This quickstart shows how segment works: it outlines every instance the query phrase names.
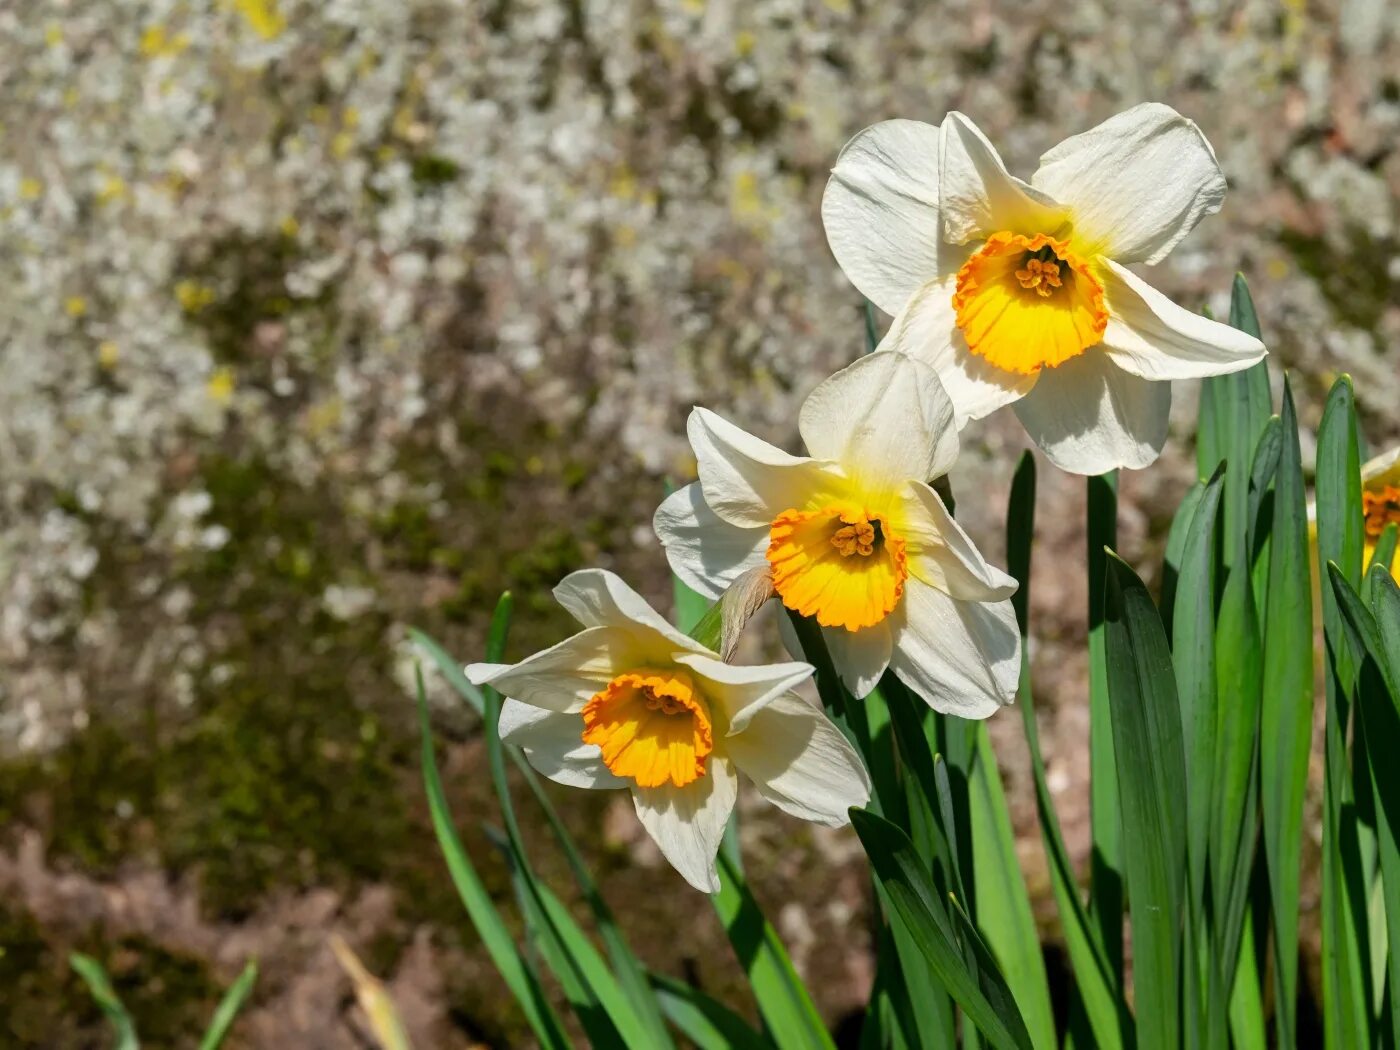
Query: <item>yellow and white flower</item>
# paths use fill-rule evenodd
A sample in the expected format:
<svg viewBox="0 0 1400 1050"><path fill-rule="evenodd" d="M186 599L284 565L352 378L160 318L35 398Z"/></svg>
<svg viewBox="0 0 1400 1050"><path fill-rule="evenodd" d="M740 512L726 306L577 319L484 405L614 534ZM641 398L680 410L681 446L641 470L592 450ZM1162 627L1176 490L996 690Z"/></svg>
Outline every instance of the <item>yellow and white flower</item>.
<svg viewBox="0 0 1400 1050"><path fill-rule="evenodd" d="M1365 518L1364 547L1364 567L1369 568L1374 556L1376 545L1387 525L1393 523L1400 525L1400 446L1372 459L1362 467L1362 495ZM1387 568L1400 583L1400 553Z"/></svg>
<svg viewBox="0 0 1400 1050"><path fill-rule="evenodd" d="M850 281L873 303L896 318L880 348L911 352L934 366L956 407L959 426L1012 402L1028 433L1058 467L1085 474L1152 463L1166 439L1171 380L1226 374L1252 365L1267 353L1260 340L1177 306L1126 267L1131 263L1157 264L1203 217L1220 209L1227 182L1200 128L1165 105L1144 103L1050 149L1029 184L1010 175L993 146L966 116L952 111L939 126L904 119L886 121L863 130L843 148L825 192L822 214L830 247Z"/></svg>
<svg viewBox="0 0 1400 1050"><path fill-rule="evenodd" d="M900 352L868 355L820 384L804 402L798 423L811 459L789 455L700 407L692 412L687 429L698 464L699 481L669 496L653 520L673 570L690 586L713 598L747 570L768 564L776 593L787 608L818 620L841 678L856 696L865 697L888 668L935 709L968 718L984 718L1014 698L1020 666L1019 635L1010 601L1016 582L986 562L927 482L946 473L959 452L953 407L931 368Z"/></svg>
<svg viewBox="0 0 1400 1050"><path fill-rule="evenodd" d="M813 673L806 663L734 667L673 627L613 573L594 569L571 573L554 590L555 597L585 628L571 638L515 664L472 664L465 669L471 682L493 686L506 696L498 723L502 739L520 746L535 769L556 782L580 788L630 788L638 817L668 860L692 886L709 893L720 889L714 860L737 794L737 774L742 772L768 801L794 816L834 827L848 823L847 809L867 803L871 785L859 756L821 710L790 690Z"/></svg>

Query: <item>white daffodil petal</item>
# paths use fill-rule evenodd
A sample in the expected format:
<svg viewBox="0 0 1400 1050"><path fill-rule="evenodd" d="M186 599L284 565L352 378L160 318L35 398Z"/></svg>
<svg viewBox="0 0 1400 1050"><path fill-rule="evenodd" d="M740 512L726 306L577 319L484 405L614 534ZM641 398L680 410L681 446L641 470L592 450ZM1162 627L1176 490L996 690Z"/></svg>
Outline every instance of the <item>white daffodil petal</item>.
<svg viewBox="0 0 1400 1050"><path fill-rule="evenodd" d="M617 575L603 569L584 569L568 574L553 590L554 597L577 621L586 626L609 626L631 632L639 645L646 649L651 659L674 648L683 651L709 652L705 648L675 628Z"/></svg>
<svg viewBox="0 0 1400 1050"><path fill-rule="evenodd" d="M938 126L897 118L878 123L860 132L843 147L823 195L822 218L829 246L846 276L865 297L893 316L921 284L940 275L940 241L938 171L940 147Z"/></svg>
<svg viewBox="0 0 1400 1050"><path fill-rule="evenodd" d="M951 111L941 125L939 175L940 209L944 240L956 245L983 239L998 231L1032 234L1056 229L1066 217L1066 210L1051 195L1010 175L993 145L965 115Z"/></svg>
<svg viewBox="0 0 1400 1050"><path fill-rule="evenodd" d="M729 817L737 797L737 777L733 767L726 758L713 754L709 757L706 775L681 788L669 784L655 788L633 787L633 800L638 817L665 857L690 885L705 893L716 893L720 888L715 859Z"/></svg>
<svg viewBox="0 0 1400 1050"><path fill-rule="evenodd" d="M982 418L999 408L1024 396L1035 385L1036 377L1005 372L971 353L956 322L952 299L955 280L950 278L923 286L896 317L877 350L902 352L930 365L935 371L953 405L957 426L961 429L968 421Z"/></svg>
<svg viewBox="0 0 1400 1050"><path fill-rule="evenodd" d="M836 461L856 484L875 489L891 488L910 478L928 479L945 474L957 458L959 446L953 406L932 367L900 352L867 355L820 383L805 400L800 411L799 430L810 453L819 459Z"/></svg>
<svg viewBox="0 0 1400 1050"><path fill-rule="evenodd" d="M671 569L688 586L711 599L718 599L727 587L748 569L765 564L765 554L769 541L768 528L745 529L732 525L715 514L705 503L701 484L693 483L667 496L656 512L653 522L654 530L663 546Z"/></svg>
<svg viewBox="0 0 1400 1050"><path fill-rule="evenodd" d="M1146 380L1119 368L1107 354L1095 347L1057 367L1043 370L1035 388L1014 407L1028 434L1056 466L1071 473L1094 475L1119 467L1139 469L1155 461L1166 439L1171 396L1170 383Z"/></svg>
<svg viewBox="0 0 1400 1050"><path fill-rule="evenodd" d="M1019 586L1013 578L988 563L956 520L948 512L940 496L926 484L910 484L902 497L901 534L906 540L910 571L916 577L959 600L986 602L1009 598Z"/></svg>
<svg viewBox="0 0 1400 1050"><path fill-rule="evenodd" d="M1361 468L1361 479L1364 484L1380 485L1391 484L1400 484L1400 446L1379 454L1366 462Z"/></svg>
<svg viewBox="0 0 1400 1050"><path fill-rule="evenodd" d="M888 623L882 622L855 632L838 627L823 629L822 633L834 666L847 689L858 699L864 698L877 684L889 665L892 649L892 638Z"/></svg>
<svg viewBox="0 0 1400 1050"><path fill-rule="evenodd" d="M695 407L688 420L688 435L697 460L698 471L706 503L718 516L736 526L748 528L766 527L784 510L802 506L816 493L841 480L834 465L789 454L748 433L706 409Z"/></svg>
<svg viewBox="0 0 1400 1050"><path fill-rule="evenodd" d="M838 729L819 710L795 694L786 693L756 715L746 732L727 741L728 755L741 772L752 781L762 797L795 817L832 826L847 824L851 806L864 806L869 800L872 784L859 756Z"/></svg>
<svg viewBox="0 0 1400 1050"><path fill-rule="evenodd" d="M466 677L476 685L490 685L499 692L537 707L558 712L575 712L614 677L634 665L638 651L633 635L625 629L599 626L591 627L514 665L475 663L465 667Z"/></svg>
<svg viewBox="0 0 1400 1050"><path fill-rule="evenodd" d="M728 735L734 735L743 731L755 714L775 698L811 676L814 669L810 664L799 662L751 666L731 665L713 657L696 654L676 656L676 662L694 671L705 679L700 688L710 700L720 705L728 724Z"/></svg>
<svg viewBox="0 0 1400 1050"><path fill-rule="evenodd" d="M1148 102L1117 114L1091 130L1063 141L1044 155L1032 184L1069 206L1073 217L1075 239L1094 251L1123 262L1155 263L1161 259L1206 215L1219 211L1227 185L1212 148L1196 124L1165 105Z"/></svg>
<svg viewBox="0 0 1400 1050"><path fill-rule="evenodd" d="M989 603L963 602L912 578L907 582L903 604L896 612L895 640L890 669L936 711L972 719L984 718L1014 700L1020 672L1020 637L1010 601Z"/></svg>
<svg viewBox="0 0 1400 1050"><path fill-rule="evenodd" d="M1104 283L1109 320L1103 339L1103 348L1120 368L1145 379L1158 380L1198 378L1233 373L1261 361L1267 352L1262 342L1244 332L1178 306L1131 271L1107 259L1101 259L1100 274Z"/></svg>
<svg viewBox="0 0 1400 1050"><path fill-rule="evenodd" d="M533 768L553 781L568 786L586 788L614 788L627 786L629 782L613 775L607 768L596 745L584 744L581 738L583 723L579 715L549 711L507 697L502 706L499 722L499 733L503 741L520 747Z"/></svg>

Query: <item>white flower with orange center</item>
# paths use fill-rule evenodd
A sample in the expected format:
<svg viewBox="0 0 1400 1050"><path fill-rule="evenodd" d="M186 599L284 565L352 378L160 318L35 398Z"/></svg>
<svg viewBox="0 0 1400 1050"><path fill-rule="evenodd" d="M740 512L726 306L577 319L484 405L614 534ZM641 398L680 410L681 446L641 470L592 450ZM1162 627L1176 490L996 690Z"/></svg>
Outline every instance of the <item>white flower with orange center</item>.
<svg viewBox="0 0 1400 1050"><path fill-rule="evenodd" d="M1219 210L1227 184L1210 146L1196 125L1165 105L1144 103L1046 152L1029 184L1011 176L987 138L963 114L950 112L939 127L911 120L888 120L861 131L842 151L825 192L822 214L830 247L850 281L873 303L896 318L880 347L912 353L935 367L956 408L959 426L1012 402L1029 435L1062 469L1091 475L1117 467L1144 467L1155 459L1166 439L1171 380L1226 374L1252 365L1267 353L1260 340L1177 306L1126 266L1158 263L1205 216Z"/></svg>
<svg viewBox="0 0 1400 1050"><path fill-rule="evenodd" d="M1009 599L1016 582L986 562L928 483L948 471L959 451L953 407L931 368L902 353L879 353L864 358L821 383L804 402L798 423L811 458L792 456L699 407L692 412L688 427L700 481L674 493L660 506L653 522L673 570L692 588L715 598L745 572L767 564L777 596L789 610L817 620L843 681L858 698L866 695L888 668L935 709L968 718L983 718L1014 698L1020 667L1019 635Z"/></svg>
<svg viewBox="0 0 1400 1050"><path fill-rule="evenodd" d="M845 825L849 808L867 803L871 786L859 756L821 710L790 690L813 673L806 663L735 667L674 628L614 574L597 569L574 572L555 587L554 596L585 628L573 637L515 664L472 664L465 671L473 683L490 685L505 695L498 726L502 739L521 747L533 767L554 781L579 788L630 788L638 818L669 861L691 885L707 893L720 889L714 859L737 797L737 773L744 773L765 799L796 817L832 826Z"/></svg>

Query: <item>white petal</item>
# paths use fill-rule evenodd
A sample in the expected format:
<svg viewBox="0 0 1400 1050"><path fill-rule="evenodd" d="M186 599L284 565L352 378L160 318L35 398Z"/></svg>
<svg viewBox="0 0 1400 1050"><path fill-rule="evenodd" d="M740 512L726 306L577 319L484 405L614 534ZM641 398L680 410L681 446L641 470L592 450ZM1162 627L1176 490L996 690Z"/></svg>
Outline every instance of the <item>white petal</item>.
<svg viewBox="0 0 1400 1050"><path fill-rule="evenodd" d="M955 244L984 239L999 230L1029 234L1054 232L1066 218L1066 210L1049 194L1011 176L992 144L972 122L960 112L950 112L941 125L941 148L939 174L940 208L944 240Z"/></svg>
<svg viewBox="0 0 1400 1050"><path fill-rule="evenodd" d="M503 741L521 747L533 768L553 781L567 786L586 788L612 788L628 786L629 781L614 776L607 768L596 745L586 744L581 739L583 724L579 714L565 714L540 708L508 698L503 704L499 721L499 732Z"/></svg>
<svg viewBox="0 0 1400 1050"><path fill-rule="evenodd" d="M1071 473L1094 475L1119 467L1139 469L1155 461L1166 439L1171 396L1170 382L1153 382L1123 371L1099 348L1092 348L1055 368L1043 369L1035 388L1014 407L1029 435L1055 465Z"/></svg>
<svg viewBox="0 0 1400 1050"><path fill-rule="evenodd" d="M834 465L789 454L740 429L709 410L697 407L691 413L687 427L706 503L718 516L736 526L768 528L780 512L805 505L813 494L829 488L840 476Z"/></svg>
<svg viewBox="0 0 1400 1050"><path fill-rule="evenodd" d="M716 893L720 888L715 858L737 795L737 777L729 760L713 753L709 758L706 775L682 788L669 784L656 788L633 787L633 798L637 815L668 861L694 888L706 893Z"/></svg>
<svg viewBox="0 0 1400 1050"><path fill-rule="evenodd" d="M1117 366L1142 378L1157 380L1201 378L1240 371L1260 361L1267 352L1262 342L1244 332L1178 306L1131 271L1105 258L1099 272L1104 282L1109 319L1102 345Z"/></svg>
<svg viewBox="0 0 1400 1050"><path fill-rule="evenodd" d="M1227 185L1212 148L1196 124L1165 105L1146 102L1116 115L1089 131L1067 139L1043 155L1032 184L1066 204L1071 210L1076 241L1087 242L1088 253L1101 253L1122 262L1158 262L1206 215L1219 211Z"/></svg>
<svg viewBox="0 0 1400 1050"><path fill-rule="evenodd" d="M955 277L923 286L897 316L877 349L904 352L932 366L952 403L958 428L962 427L970 420L979 419L1025 395L1035 385L1036 377L1004 372L971 353L956 323L952 301Z"/></svg>
<svg viewBox="0 0 1400 1050"><path fill-rule="evenodd" d="M634 666L638 658L638 647L631 633L616 627L591 627L514 665L475 663L464 668L468 679L478 685L490 685L504 695L553 711L577 711L612 678Z"/></svg>
<svg viewBox="0 0 1400 1050"><path fill-rule="evenodd" d="M849 807L866 805L870 798L871 782L858 754L821 711L798 696L789 692L776 700L755 717L747 732L726 741L729 758L755 785L761 795L782 810L798 818L833 826L847 824Z"/></svg>
<svg viewBox="0 0 1400 1050"><path fill-rule="evenodd" d="M728 734L732 735L743 731L755 714L775 698L811 676L814 670L810 664L798 662L752 666L732 665L708 656L693 654L677 656L676 662L693 670L705 679L699 686L708 698L719 705L729 725Z"/></svg>
<svg viewBox="0 0 1400 1050"><path fill-rule="evenodd" d="M959 601L912 578L907 582L904 600L893 615L897 630L891 668L901 680L936 711L973 719L985 718L1014 700L1020 672L1020 637L1010 601L984 603Z"/></svg>
<svg viewBox="0 0 1400 1050"><path fill-rule="evenodd" d="M671 650L707 652L705 648L675 628L617 575L603 569L583 569L569 574L554 589L553 594L557 602L585 626L609 626L629 631L652 660Z"/></svg>
<svg viewBox="0 0 1400 1050"><path fill-rule="evenodd" d="M729 524L713 512L705 502L701 484L693 483L673 493L664 500L654 515L653 527L664 548L670 568L691 588L711 599L717 599L736 578L749 569L764 564L769 538L768 528L745 529Z"/></svg>
<svg viewBox="0 0 1400 1050"><path fill-rule="evenodd" d="M1366 462L1361 468L1361 477L1363 484L1373 487L1388 484L1400 484L1400 446L1379 454Z"/></svg>
<svg viewBox="0 0 1400 1050"><path fill-rule="evenodd" d="M879 123L859 132L841 151L822 200L822 217L829 246L846 276L864 296L887 313L895 314L921 284L940 275L940 238L938 179L940 142L938 126L900 118Z"/></svg>
<svg viewBox="0 0 1400 1050"><path fill-rule="evenodd" d="M810 453L819 459L836 461L857 485L877 491L892 488L909 479L926 480L946 473L957 457L959 445L952 404L932 368L902 353L868 354L820 383L803 403L798 427Z"/></svg>
<svg viewBox="0 0 1400 1050"><path fill-rule="evenodd" d="M901 534L906 541L911 574L957 599L984 602L1008 599L1019 586L1013 578L988 563L956 520L948 512L940 496L927 484L915 484L907 487L903 500Z"/></svg>
<svg viewBox="0 0 1400 1050"><path fill-rule="evenodd" d="M855 632L840 628L823 628L822 633L834 666L847 689L858 699L864 698L877 684L889 665L892 649L892 637L887 620Z"/></svg>

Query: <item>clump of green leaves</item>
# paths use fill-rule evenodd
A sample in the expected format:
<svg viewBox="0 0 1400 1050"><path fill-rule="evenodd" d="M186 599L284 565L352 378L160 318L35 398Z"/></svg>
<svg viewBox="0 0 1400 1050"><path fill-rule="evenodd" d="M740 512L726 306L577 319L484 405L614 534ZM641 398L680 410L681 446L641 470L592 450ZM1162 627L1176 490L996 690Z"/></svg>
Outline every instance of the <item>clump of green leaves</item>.
<svg viewBox="0 0 1400 1050"><path fill-rule="evenodd" d="M1364 576L1359 441L1351 382L1343 376L1329 396L1318 439L1316 511L1325 707L1322 867L1322 1034L1301 1028L1299 956L1304 815L1314 704L1314 576L1297 415L1287 380L1277 413L1264 363L1205 383L1201 402L1197 483L1184 498L1170 529L1159 599L1112 549L1116 542L1116 478L1088 479L1093 867L1086 895L1070 864L1040 754L1029 671L1023 662L1020 701L1044 846L1071 980L1053 997L993 752L983 725L932 712L889 674L863 702L853 701L836 675L815 622L792 618L825 708L865 757L876 787L868 809L851 811L855 829L870 860L877 909L877 971L861 1035L861 1047L1218 1047L1295 1046L1325 1036L1329 1046L1400 1046L1400 845L1400 652L1400 586L1379 564ZM650 970L632 951L534 771L495 732L501 697L471 685L437 643L418 634L420 649L483 719L504 832L491 832L511 871L525 934L520 944L457 837L438 775L422 693L423 766L435 828L468 915L543 1047L568 1047L577 1029L595 1046L828 1048L833 1042L746 882L734 848L720 851L721 892L712 901L754 993L760 1028L703 991ZM504 775L514 762L564 852L588 907L582 923L536 875L524 848ZM1007 518L1008 563L1020 584L1015 611L1027 641L1036 469L1028 454L1016 471ZM704 603L677 583L676 620L696 637L715 633ZM1258 322L1247 288L1236 278L1230 322L1257 337ZM499 606L486 659L501 659L510 605ZM1125 964L1124 917L1131 932L1131 969Z"/></svg>

